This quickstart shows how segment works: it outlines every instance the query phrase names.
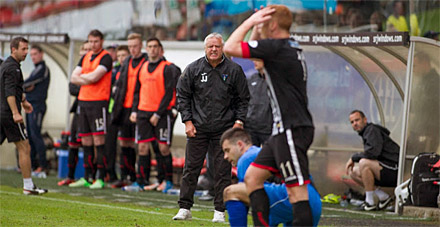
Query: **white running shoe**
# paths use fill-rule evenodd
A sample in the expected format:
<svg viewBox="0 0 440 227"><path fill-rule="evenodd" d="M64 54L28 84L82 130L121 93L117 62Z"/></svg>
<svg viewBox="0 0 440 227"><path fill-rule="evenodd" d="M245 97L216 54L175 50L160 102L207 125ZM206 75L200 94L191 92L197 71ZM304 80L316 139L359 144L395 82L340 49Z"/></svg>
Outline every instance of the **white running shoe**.
<svg viewBox="0 0 440 227"><path fill-rule="evenodd" d="M214 212L214 216L213 217L212 222L217 223L224 223L225 221L225 212L223 212L215 210Z"/></svg>
<svg viewBox="0 0 440 227"><path fill-rule="evenodd" d="M182 208L180 208L178 212L173 218L173 220L190 220L192 219L192 215L190 210Z"/></svg>

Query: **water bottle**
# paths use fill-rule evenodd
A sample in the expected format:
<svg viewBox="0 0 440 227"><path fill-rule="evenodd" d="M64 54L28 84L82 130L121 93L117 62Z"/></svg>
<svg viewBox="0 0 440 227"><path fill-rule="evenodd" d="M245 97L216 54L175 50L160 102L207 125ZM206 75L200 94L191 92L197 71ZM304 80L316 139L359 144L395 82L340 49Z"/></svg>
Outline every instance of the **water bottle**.
<svg viewBox="0 0 440 227"><path fill-rule="evenodd" d="M340 206L344 208L348 207L348 202L346 196L345 195L341 197Z"/></svg>
<svg viewBox="0 0 440 227"><path fill-rule="evenodd" d="M138 192L142 189L138 186L134 186L131 185L127 186L122 187L123 192L124 191L131 192Z"/></svg>
<svg viewBox="0 0 440 227"><path fill-rule="evenodd" d="M167 192L167 194L172 195L179 195L180 193L180 189L169 189Z"/></svg>

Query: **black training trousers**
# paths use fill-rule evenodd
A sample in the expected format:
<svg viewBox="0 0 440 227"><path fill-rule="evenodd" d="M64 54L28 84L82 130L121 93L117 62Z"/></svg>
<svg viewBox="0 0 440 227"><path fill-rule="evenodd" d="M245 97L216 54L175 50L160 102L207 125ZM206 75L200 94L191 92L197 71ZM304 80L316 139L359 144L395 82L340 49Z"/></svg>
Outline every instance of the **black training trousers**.
<svg viewBox="0 0 440 227"><path fill-rule="evenodd" d="M231 165L228 161L224 160L224 153L221 148L219 142L223 131L210 133L201 132L197 132L196 137L187 139L187 143L185 155L185 164L181 181L180 198L178 201L180 208L190 209L194 203L194 193L196 189L198 180L206 155L209 149L209 154L212 158L213 162L212 164L214 168L215 194L214 202L215 210L225 212L225 206L223 202L223 192L225 188L231 184Z"/></svg>

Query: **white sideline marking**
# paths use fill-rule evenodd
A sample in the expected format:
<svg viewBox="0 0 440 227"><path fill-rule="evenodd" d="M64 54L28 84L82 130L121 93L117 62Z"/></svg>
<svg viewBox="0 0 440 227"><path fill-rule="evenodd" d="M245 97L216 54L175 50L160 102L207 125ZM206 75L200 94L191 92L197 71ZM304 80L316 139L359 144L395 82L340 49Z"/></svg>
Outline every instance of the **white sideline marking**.
<svg viewBox="0 0 440 227"><path fill-rule="evenodd" d="M325 210L338 211L342 212L358 214L363 215L368 215L374 217L381 217L385 218L389 220L426 220L429 218L421 218L409 217L405 217L395 216L394 212L393 214L387 213L387 215L381 214L374 214L369 212L363 211L355 211L346 209L334 208L323 207L322 209Z"/></svg>
<svg viewBox="0 0 440 227"><path fill-rule="evenodd" d="M85 202L68 200L52 198L41 196L27 196L25 197L41 199L59 202L65 202L75 204L87 205L89 206L107 208L111 209L115 209L131 211L142 213L165 216L173 217L175 215L157 212L131 208L121 207L103 204L100 204ZM20 196L26 196L21 193L9 192L7 192L0 190L0 193L4 194L8 194ZM194 217L192 217L192 219L209 222L212 223L210 219L205 219ZM224 223L227 224L229 223Z"/></svg>
<svg viewBox="0 0 440 227"><path fill-rule="evenodd" d="M351 210L347 209L332 208L324 207L321 209L326 210L337 211L349 213L353 213L363 215L368 215L373 217L382 216L381 214L373 214L368 212L356 211Z"/></svg>
<svg viewBox="0 0 440 227"><path fill-rule="evenodd" d="M148 201L152 201L165 203L169 203L176 204L176 201L173 201L161 199L154 199L147 197L143 197L141 198L129 195L123 194L119 194L113 193L112 195L116 197L130 198L139 200L140 199L144 199ZM193 204L193 207L197 207L209 209L214 209L214 207L212 206L203 205L199 204Z"/></svg>

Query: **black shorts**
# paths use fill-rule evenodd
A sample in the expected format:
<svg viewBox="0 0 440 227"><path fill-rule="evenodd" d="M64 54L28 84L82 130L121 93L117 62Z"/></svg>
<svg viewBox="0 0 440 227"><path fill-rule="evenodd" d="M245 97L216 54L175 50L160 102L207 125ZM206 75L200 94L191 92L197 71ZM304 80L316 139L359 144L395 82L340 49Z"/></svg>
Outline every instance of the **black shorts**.
<svg viewBox="0 0 440 227"><path fill-rule="evenodd" d="M375 184L376 186L389 187L396 187L397 185L397 180L398 168L397 164L394 164L389 162L383 161L379 161L379 165L383 168L380 172L380 180L375 179Z"/></svg>
<svg viewBox="0 0 440 227"><path fill-rule="evenodd" d="M74 112L71 124L70 130L69 143L68 141L69 146L80 146L81 144L81 140L79 136L78 135L78 126L79 128L78 119L78 114Z"/></svg>
<svg viewBox="0 0 440 227"><path fill-rule="evenodd" d="M78 106L79 130L78 136L82 137L94 135L103 135L106 133L107 107L105 106L95 105L97 106Z"/></svg>
<svg viewBox="0 0 440 227"><path fill-rule="evenodd" d="M21 140L25 140L28 138L25 126L23 123L15 123L13 120L12 116L10 117L2 117L0 120L1 129L0 130L0 144L2 144L6 137L9 143L23 141Z"/></svg>
<svg viewBox="0 0 440 227"><path fill-rule="evenodd" d="M251 165L260 168L268 170L277 175L281 174L287 187L291 187L303 185L310 183L307 152L313 140L314 132L314 128L310 127L299 127L295 128L286 129L286 131L280 134L270 137L266 142L257 157Z"/></svg>
<svg viewBox="0 0 440 227"><path fill-rule="evenodd" d="M136 124L132 122L129 120L131 113L131 109L129 108L124 108L122 111L122 118L121 118L123 122L122 122L118 132L118 138L119 140L128 141L135 141L135 132Z"/></svg>
<svg viewBox="0 0 440 227"><path fill-rule="evenodd" d="M152 112L148 112L140 111L137 116L136 125L136 143L150 142L156 139L159 143L171 145L173 132L174 121L171 115L171 111L167 111L166 113L161 116L156 127L151 124L149 120L154 113Z"/></svg>

